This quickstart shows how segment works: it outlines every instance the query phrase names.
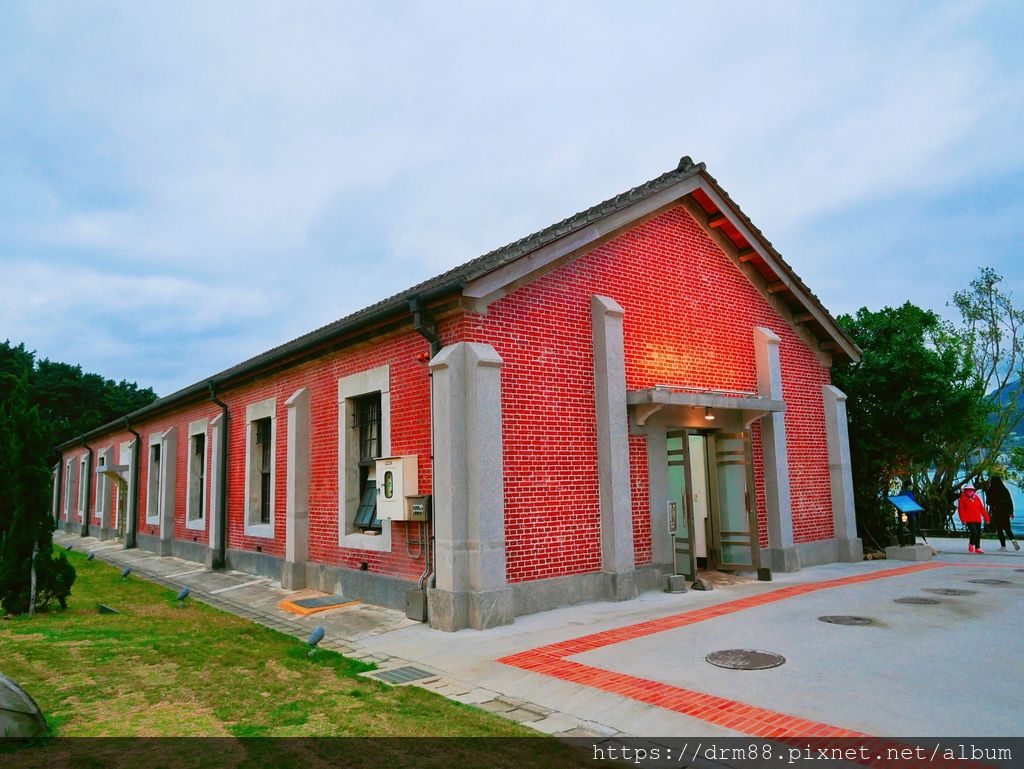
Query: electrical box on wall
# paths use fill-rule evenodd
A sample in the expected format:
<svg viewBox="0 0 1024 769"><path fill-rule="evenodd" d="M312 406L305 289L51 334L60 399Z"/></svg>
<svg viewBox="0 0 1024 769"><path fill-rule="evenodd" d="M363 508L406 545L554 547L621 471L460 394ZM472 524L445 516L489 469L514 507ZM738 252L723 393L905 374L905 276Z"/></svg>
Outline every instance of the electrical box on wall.
<svg viewBox="0 0 1024 769"><path fill-rule="evenodd" d="M406 497L407 507L408 508L406 520L416 522L426 522L430 516L430 495L415 495Z"/></svg>
<svg viewBox="0 0 1024 769"><path fill-rule="evenodd" d="M405 456L379 458L376 461L377 502L377 517L382 520L409 520L410 508L405 497L418 496L418 459L415 454Z"/></svg>

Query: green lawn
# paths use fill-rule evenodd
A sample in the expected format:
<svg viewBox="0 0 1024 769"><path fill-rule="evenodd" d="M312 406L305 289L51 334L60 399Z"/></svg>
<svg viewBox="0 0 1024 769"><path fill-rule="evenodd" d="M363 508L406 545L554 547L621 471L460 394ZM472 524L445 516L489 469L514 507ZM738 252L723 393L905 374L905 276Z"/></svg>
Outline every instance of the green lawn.
<svg viewBox="0 0 1024 769"><path fill-rule="evenodd" d="M54 734L61 736L427 736L516 736L537 734L517 724L414 687L391 687L356 675L372 667L323 649L309 659L304 642L194 601L179 610L172 591L133 576L123 581L115 568L72 551L67 554L79 573L67 611L55 610L0 622L0 671L20 682L38 701ZM117 607L119 615L98 614L98 602Z"/></svg>

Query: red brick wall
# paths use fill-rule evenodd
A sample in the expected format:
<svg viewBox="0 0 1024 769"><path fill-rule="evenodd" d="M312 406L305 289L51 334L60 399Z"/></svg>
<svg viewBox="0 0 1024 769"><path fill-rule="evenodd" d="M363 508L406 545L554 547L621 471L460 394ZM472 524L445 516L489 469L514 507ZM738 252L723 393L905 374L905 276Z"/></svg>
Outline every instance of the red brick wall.
<svg viewBox="0 0 1024 769"><path fill-rule="evenodd" d="M798 542L832 536L831 509L820 385L829 382L829 373L759 292L682 208L675 208L565 266L513 292L491 305L486 315L466 318L467 340L491 343L505 361L502 373L508 575L513 582L600 570L599 510L590 301L591 294L607 295L623 305L627 388L633 391L662 384L756 391L753 326L765 326L780 335L785 397L789 405L786 418L793 486L793 517ZM648 563L651 555L646 463L642 439L630 438L636 562ZM760 441L757 435L755 463L760 466ZM757 494L763 522L764 496Z"/></svg>
<svg viewBox="0 0 1024 769"><path fill-rule="evenodd" d="M247 385L217 393L229 409L228 547L284 557L286 519L287 399L302 386L310 389L310 560L353 569L366 562L368 570L408 579L418 577L424 569L417 545L406 540L420 538L419 524L392 523L392 544L390 554L338 547L338 418L338 378L389 364L390 368L392 454L418 454L420 491L428 493L431 485L429 366L417 358L429 352L429 343L417 333L410 331L385 337L380 341L326 356ZM246 436L246 409L250 404L276 397L276 437L274 539L244 535ZM176 427L175 539L208 543L208 528L199 532L185 526L189 422L205 417L211 420L220 414L220 408L207 400L133 426L143 437L138 495L138 533L159 536L159 525L146 524L149 434ZM133 436L123 431L91 440L94 446L114 445L116 462L118 445ZM454 322L440 323L442 338L451 337ZM207 467L207 499L216 468ZM213 459L212 431L208 431L209 456ZM81 454L78 448L64 457Z"/></svg>

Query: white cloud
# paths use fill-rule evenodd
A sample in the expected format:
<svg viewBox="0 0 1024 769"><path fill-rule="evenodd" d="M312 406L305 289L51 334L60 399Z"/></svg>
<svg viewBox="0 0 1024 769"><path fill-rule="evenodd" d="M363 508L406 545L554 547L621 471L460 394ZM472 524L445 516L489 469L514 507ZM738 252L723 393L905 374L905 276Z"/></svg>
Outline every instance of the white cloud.
<svg viewBox="0 0 1024 769"><path fill-rule="evenodd" d="M0 10L0 118L12 129L0 146L0 167L7 179L0 192L0 260L15 262L0 319L11 336L49 325L56 356L75 361L90 342L67 344L60 324L89 319L115 341L124 337L112 329L135 328L134 351L178 342L181 351L152 378L141 368L133 375L159 386L187 383L539 228L669 169L683 153L702 161L830 305L857 293L857 248L849 239L823 248L803 238L813 223L887 198L897 201L948 190L1024 165L1018 127L1023 119L1021 65L993 38L999 23L988 6L957 3L923 7L796 2L765 5L652 3L641 8L612 3L469 4L408 2L388 5L227 3L202 5L185 14L172 4L73 6L29 2ZM206 333L227 340L202 347Z"/></svg>

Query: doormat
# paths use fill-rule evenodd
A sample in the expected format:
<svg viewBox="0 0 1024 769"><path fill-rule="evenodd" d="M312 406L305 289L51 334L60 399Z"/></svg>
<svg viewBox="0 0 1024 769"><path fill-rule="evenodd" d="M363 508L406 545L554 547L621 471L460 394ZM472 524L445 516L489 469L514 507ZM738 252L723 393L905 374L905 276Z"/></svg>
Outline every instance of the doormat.
<svg viewBox="0 0 1024 769"><path fill-rule="evenodd" d="M358 604L359 600L352 600L336 595L320 595L318 596L308 596L303 598L287 599L280 602L278 608L291 613L305 616L325 611Z"/></svg>

